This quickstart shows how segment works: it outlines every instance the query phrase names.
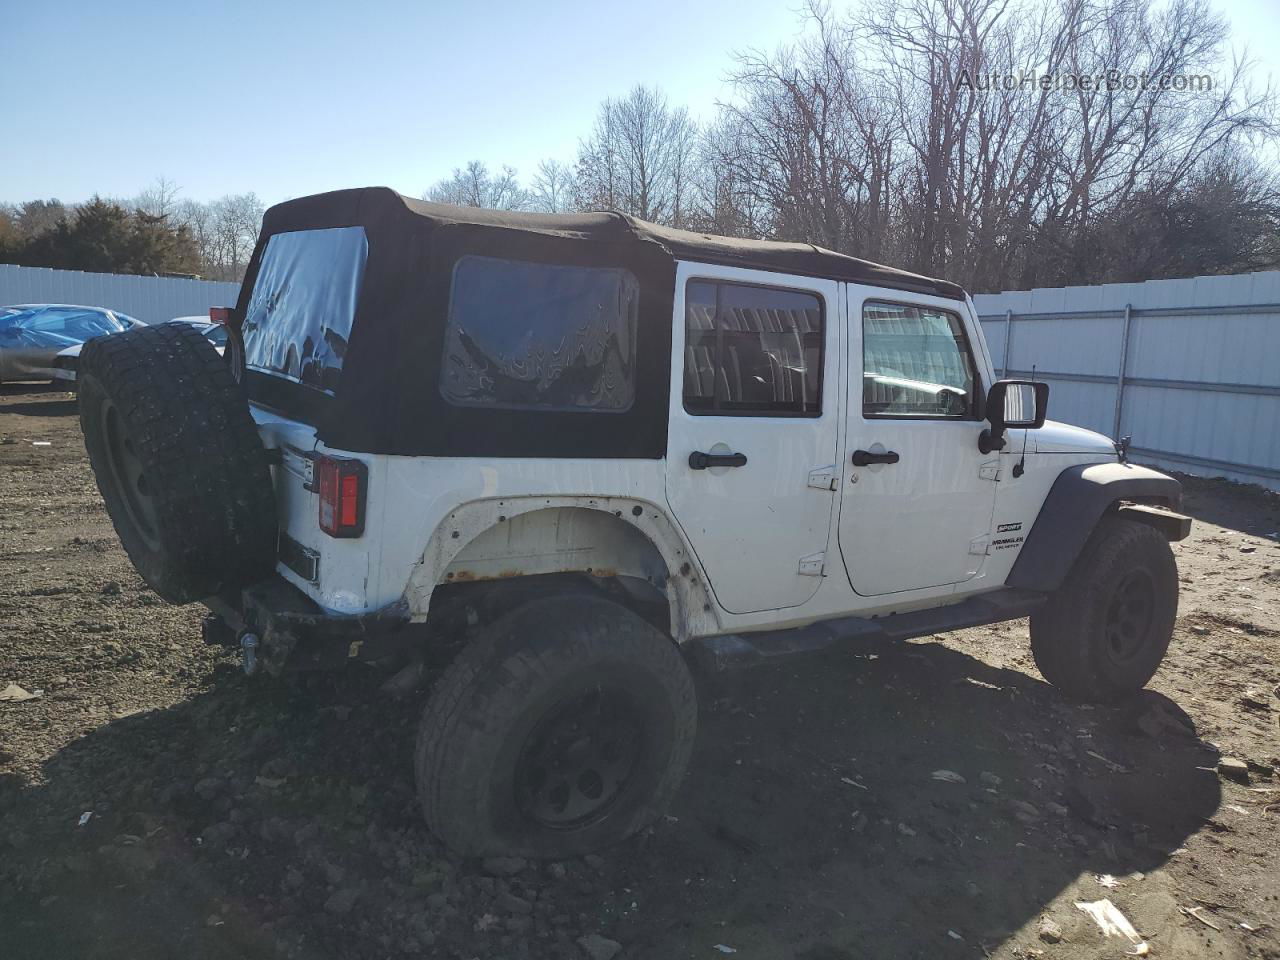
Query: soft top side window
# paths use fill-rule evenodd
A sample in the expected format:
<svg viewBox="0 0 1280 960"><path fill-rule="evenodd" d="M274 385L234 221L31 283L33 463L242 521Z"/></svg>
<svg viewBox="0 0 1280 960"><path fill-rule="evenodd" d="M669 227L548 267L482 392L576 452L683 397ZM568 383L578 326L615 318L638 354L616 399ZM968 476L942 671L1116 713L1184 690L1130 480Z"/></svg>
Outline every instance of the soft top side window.
<svg viewBox="0 0 1280 960"><path fill-rule="evenodd" d="M809 292L725 281L693 280L686 285L685 308L684 407L694 415L819 416L821 409L824 327L822 298Z"/></svg>
<svg viewBox="0 0 1280 960"><path fill-rule="evenodd" d="M456 406L617 413L628 411L636 398L635 359L640 285L631 271L621 268L576 266L466 255L454 267L439 384L442 397Z"/></svg>
<svg viewBox="0 0 1280 960"><path fill-rule="evenodd" d="M908 304L868 301L863 307L863 415L869 418L976 419L976 379L974 362L960 317L952 311Z"/></svg>

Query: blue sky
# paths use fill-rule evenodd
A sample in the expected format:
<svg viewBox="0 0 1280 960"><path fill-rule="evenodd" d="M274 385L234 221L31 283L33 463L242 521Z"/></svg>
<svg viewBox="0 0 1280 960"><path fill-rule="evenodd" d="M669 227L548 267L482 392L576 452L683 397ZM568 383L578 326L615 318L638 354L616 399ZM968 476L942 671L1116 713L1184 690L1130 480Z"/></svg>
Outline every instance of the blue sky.
<svg viewBox="0 0 1280 960"><path fill-rule="evenodd" d="M793 40L800 25L795 3L784 0L630 0L613 4L544 0L472 2L378 2L270 0L199 3L0 0L0 30L6 50L0 90L5 132L24 148L4 151L0 164L0 201L48 197L77 202L94 193L131 197L162 175L178 183L184 196L202 200L252 189L266 202L347 186L383 184L415 195L468 159L512 164L526 177L543 156L572 160L579 137L588 131L600 101L642 83L658 86L703 118L729 93L723 82L734 49L772 47ZM1270 74L1280 83L1280 21L1274 0L1213 0Z"/></svg>

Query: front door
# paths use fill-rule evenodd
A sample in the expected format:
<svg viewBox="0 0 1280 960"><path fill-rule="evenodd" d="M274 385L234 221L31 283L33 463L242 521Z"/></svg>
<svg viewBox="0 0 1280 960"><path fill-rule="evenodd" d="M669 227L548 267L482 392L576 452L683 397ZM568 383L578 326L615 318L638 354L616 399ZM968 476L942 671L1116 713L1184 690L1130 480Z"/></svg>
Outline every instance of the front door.
<svg viewBox="0 0 1280 960"><path fill-rule="evenodd" d="M834 498L841 354L839 288L833 281L787 277L760 271L682 263L678 268L672 343L673 369L666 481L668 503L703 567L715 598L726 611L738 614L798 606L815 594L826 565Z"/></svg>
<svg viewBox="0 0 1280 960"><path fill-rule="evenodd" d="M981 379L960 303L929 297L886 297L884 292L851 285L847 288L849 313L847 431L839 523L839 544L852 587L861 595L872 596L960 583L978 575L985 557L995 498L997 457L980 453L977 442L985 424L977 418Z"/></svg>

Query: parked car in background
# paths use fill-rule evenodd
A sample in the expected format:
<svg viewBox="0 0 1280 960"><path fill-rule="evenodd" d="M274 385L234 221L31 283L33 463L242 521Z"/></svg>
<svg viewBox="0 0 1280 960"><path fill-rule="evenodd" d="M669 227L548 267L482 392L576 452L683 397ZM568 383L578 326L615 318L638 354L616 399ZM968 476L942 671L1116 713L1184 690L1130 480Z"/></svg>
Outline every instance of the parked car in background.
<svg viewBox="0 0 1280 960"><path fill-rule="evenodd" d="M226 346L228 333L225 325L211 321L208 316L183 316L165 322L184 324L194 327L213 344L219 355L223 354ZM55 359L52 375L54 379L72 383L76 382L78 364L82 343L78 343L59 352Z"/></svg>
<svg viewBox="0 0 1280 960"><path fill-rule="evenodd" d="M55 358L68 347L77 347L93 337L121 332L145 324L124 314L101 307L55 304L28 304L0 307L0 382L57 379Z"/></svg>

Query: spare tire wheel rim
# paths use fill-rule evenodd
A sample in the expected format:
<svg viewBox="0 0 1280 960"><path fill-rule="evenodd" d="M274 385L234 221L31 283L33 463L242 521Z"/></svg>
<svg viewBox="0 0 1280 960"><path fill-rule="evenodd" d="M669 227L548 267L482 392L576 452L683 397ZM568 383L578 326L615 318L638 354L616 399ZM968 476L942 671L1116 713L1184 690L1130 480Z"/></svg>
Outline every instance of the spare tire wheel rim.
<svg viewBox="0 0 1280 960"><path fill-rule="evenodd" d="M598 687L562 700L546 713L526 741L516 762L515 779L517 806L526 817L543 826L554 829L580 829L604 818L625 792L639 766L644 744L642 718L630 696L618 688Z"/></svg>
<svg viewBox="0 0 1280 960"><path fill-rule="evenodd" d="M1143 651L1150 635L1155 609L1155 586L1151 576L1145 569L1130 570L1123 576L1113 593L1108 607L1104 630L1108 655L1116 663L1125 663L1133 659Z"/></svg>
<svg viewBox="0 0 1280 960"><path fill-rule="evenodd" d="M158 516L148 479L119 411L109 399L102 404L102 435L111 476L133 527L151 550L158 550L160 546L158 534L159 528Z"/></svg>

